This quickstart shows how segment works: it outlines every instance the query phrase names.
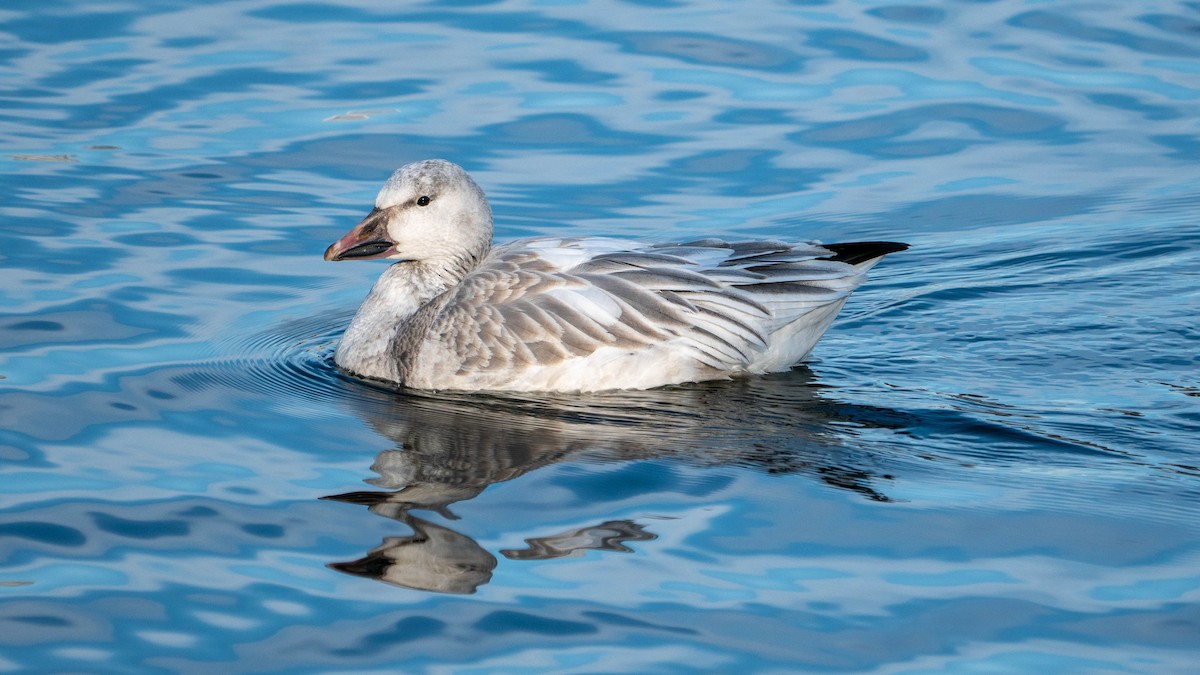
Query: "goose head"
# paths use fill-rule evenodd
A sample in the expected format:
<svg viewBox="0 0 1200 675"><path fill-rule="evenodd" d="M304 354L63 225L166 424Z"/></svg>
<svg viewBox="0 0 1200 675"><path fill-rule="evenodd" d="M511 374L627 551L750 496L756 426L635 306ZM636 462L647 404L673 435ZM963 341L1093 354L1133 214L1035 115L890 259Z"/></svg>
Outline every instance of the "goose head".
<svg viewBox="0 0 1200 675"><path fill-rule="evenodd" d="M493 231L492 215L484 193L461 167L446 160L432 159L408 164L397 170L386 182L376 198L374 209L357 225L325 251L324 258L331 261L376 259L383 258L399 261L417 261L458 267L476 262L485 255L490 247Z"/></svg>

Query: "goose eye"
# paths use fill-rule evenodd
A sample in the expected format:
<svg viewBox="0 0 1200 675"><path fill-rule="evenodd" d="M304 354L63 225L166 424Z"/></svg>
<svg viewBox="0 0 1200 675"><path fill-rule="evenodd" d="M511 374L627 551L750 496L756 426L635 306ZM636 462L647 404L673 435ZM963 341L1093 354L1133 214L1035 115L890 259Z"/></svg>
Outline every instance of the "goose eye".
<svg viewBox="0 0 1200 675"><path fill-rule="evenodd" d="M430 198L427 196L420 196L416 201L417 206L427 206L430 202Z"/></svg>

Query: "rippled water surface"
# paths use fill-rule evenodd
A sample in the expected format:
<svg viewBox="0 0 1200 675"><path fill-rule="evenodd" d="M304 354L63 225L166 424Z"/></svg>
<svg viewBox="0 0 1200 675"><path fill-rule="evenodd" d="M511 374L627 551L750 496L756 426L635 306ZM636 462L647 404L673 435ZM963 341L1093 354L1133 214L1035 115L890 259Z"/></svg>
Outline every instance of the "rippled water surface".
<svg viewBox="0 0 1200 675"><path fill-rule="evenodd" d="M59 672L472 671L1194 672L1200 653L1200 10L1196 2L682 2L175 2L8 0L0 15L0 670ZM382 265L322 262L322 250L368 210L381 181L399 164L436 155L464 164L492 197L500 239L548 233L908 241L913 248L880 264L803 368L778 376L616 396L439 396L378 390L342 377L331 364L333 344Z"/></svg>

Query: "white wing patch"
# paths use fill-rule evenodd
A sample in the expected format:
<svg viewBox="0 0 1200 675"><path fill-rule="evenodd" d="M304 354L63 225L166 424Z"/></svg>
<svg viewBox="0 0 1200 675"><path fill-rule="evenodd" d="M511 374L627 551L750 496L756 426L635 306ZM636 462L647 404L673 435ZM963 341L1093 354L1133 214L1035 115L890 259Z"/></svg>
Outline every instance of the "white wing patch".
<svg viewBox="0 0 1200 675"><path fill-rule="evenodd" d="M623 311L619 303L609 295L600 289L592 286L580 287L557 287L547 291L547 295L555 297L601 324L606 325L619 321Z"/></svg>

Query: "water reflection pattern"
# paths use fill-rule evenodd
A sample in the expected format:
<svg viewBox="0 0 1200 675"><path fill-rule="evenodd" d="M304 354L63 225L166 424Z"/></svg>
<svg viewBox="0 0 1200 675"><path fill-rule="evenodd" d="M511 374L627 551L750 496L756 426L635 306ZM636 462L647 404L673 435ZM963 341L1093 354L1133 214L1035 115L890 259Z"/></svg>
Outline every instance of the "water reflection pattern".
<svg viewBox="0 0 1200 675"><path fill-rule="evenodd" d="M710 466L749 466L772 473L807 473L880 502L889 499L870 484L876 477L839 453L838 441L824 430L831 424L857 418L860 424L895 424L899 414L832 405L819 397L807 370L782 376L577 398L536 396L403 394L357 385L362 395L348 399L370 426L397 446L379 453L371 469L379 475L367 482L392 492L355 492L325 497L332 500L368 506L370 512L406 524L414 533L407 537L390 537L357 561L332 564L333 569L410 588L451 593L471 593L491 579L497 559L468 536L412 515L411 510L428 510L450 520L458 520L449 505L477 497L492 484L517 479L526 473L563 461L616 462L665 458ZM512 560L544 560L581 555L584 550L631 551L623 542L655 540L644 524L620 518L547 537L525 537L527 548L500 551Z"/></svg>

